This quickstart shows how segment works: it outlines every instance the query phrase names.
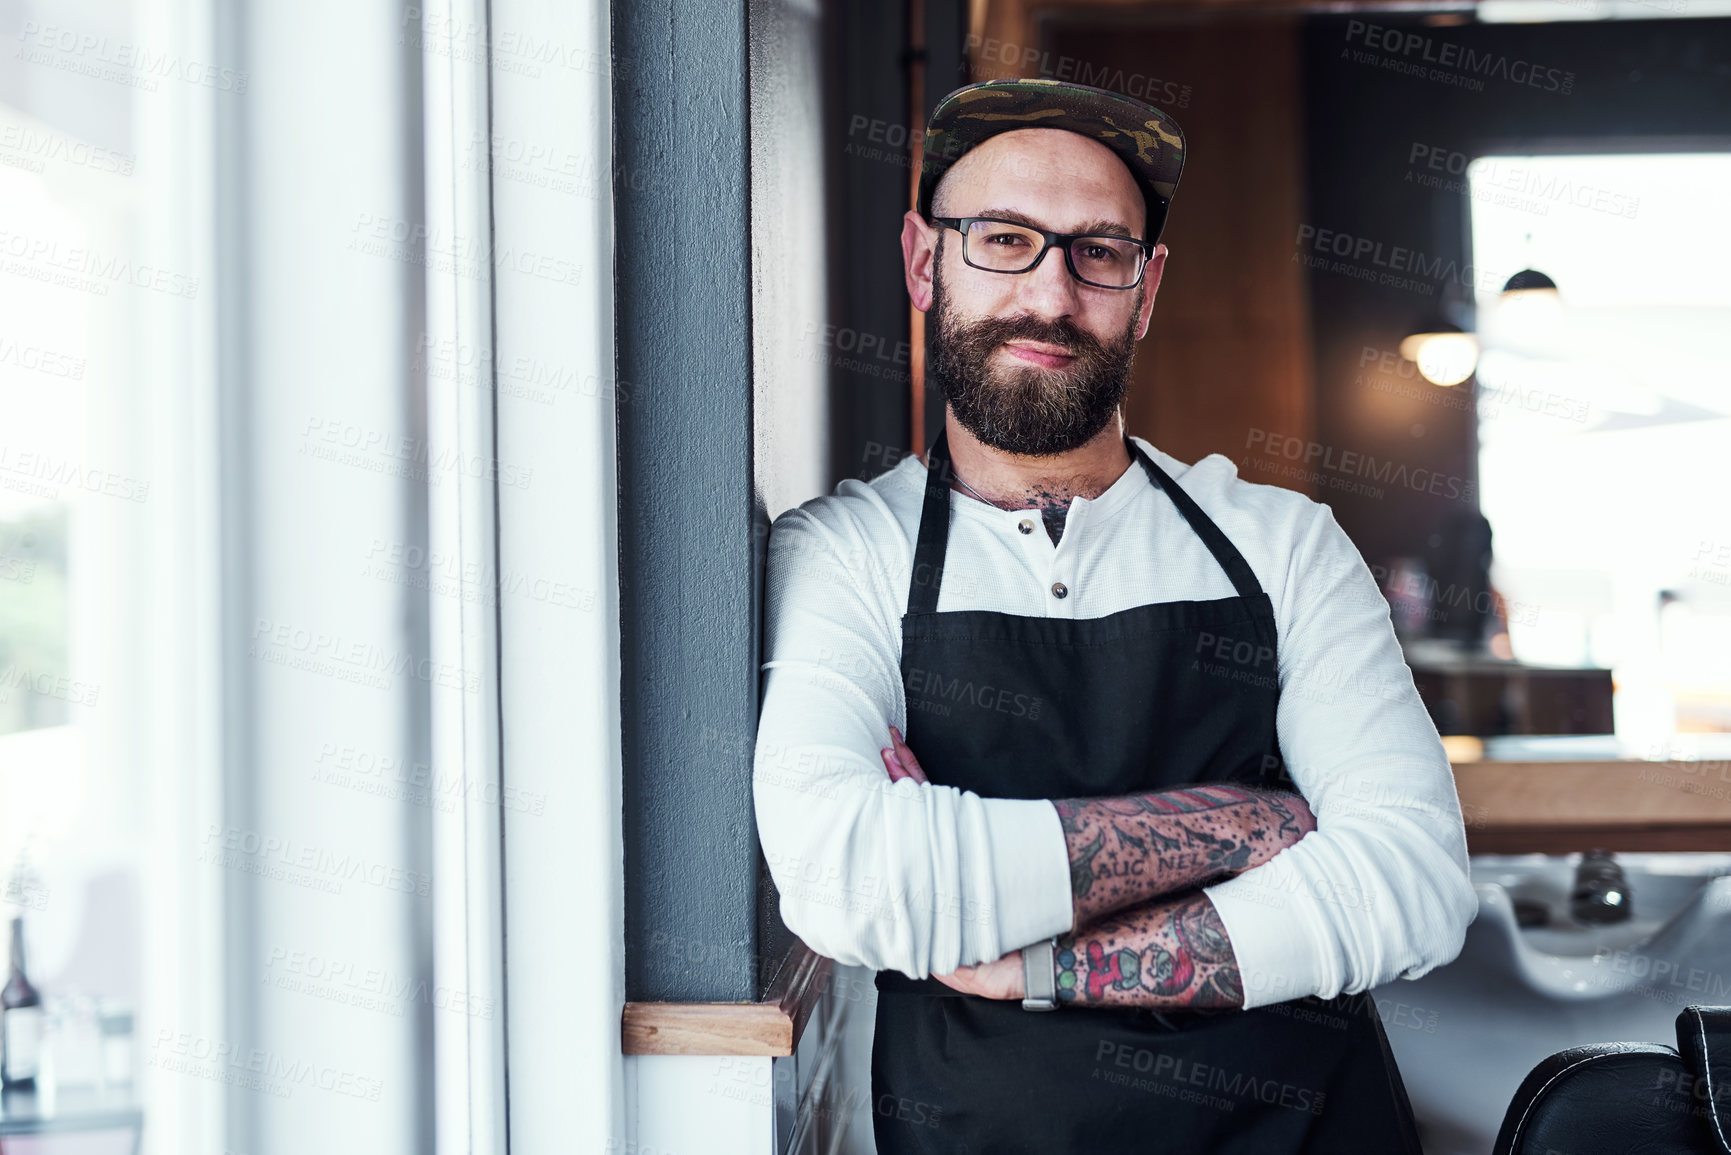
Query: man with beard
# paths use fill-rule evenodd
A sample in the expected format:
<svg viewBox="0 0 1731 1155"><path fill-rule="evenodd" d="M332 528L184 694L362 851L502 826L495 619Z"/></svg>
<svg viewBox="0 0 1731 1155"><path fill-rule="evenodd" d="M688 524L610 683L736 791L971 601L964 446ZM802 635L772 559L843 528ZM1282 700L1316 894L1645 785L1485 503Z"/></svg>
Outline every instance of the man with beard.
<svg viewBox="0 0 1731 1155"><path fill-rule="evenodd" d="M879 971L872 1067L873 1122L879 1154L1012 1151L1417 1152L1412 1114L1368 990L1453 959L1476 908L1451 770L1406 668L1373 578L1326 508L1293 492L1243 481L1220 455L1187 466L1124 430L1120 407L1168 256L1158 239L1183 164L1183 133L1161 110L1105 91L1053 81L996 81L960 89L938 105L926 136L917 210L906 215L902 243L908 295L928 316L927 378L946 398L946 423L922 462L912 456L868 484L849 481L777 519L770 541L764 699L754 782L759 831L787 925L820 954Z"/></svg>

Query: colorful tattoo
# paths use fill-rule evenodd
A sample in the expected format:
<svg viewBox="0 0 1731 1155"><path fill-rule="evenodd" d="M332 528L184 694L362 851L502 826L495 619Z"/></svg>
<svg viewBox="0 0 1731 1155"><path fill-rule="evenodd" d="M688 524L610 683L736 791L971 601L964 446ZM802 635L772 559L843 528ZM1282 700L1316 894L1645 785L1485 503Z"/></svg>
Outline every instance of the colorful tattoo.
<svg viewBox="0 0 1731 1155"><path fill-rule="evenodd" d="M1195 967L1192 958L1182 951L1175 954L1156 943L1149 947L1151 965L1149 988L1157 994L1165 996L1180 994L1187 988L1194 977Z"/></svg>
<svg viewBox="0 0 1731 1155"><path fill-rule="evenodd" d="M1055 955L1057 998L1061 1003L1073 1002L1076 998L1079 981L1076 966L1077 958L1072 937L1066 936L1058 940L1059 948Z"/></svg>
<svg viewBox="0 0 1731 1155"><path fill-rule="evenodd" d="M1181 899L1150 904L1077 933L1059 937L1055 959L1059 1000L1067 1005L1208 1009L1243 1007L1242 983L1228 935L1210 899L1199 893Z"/></svg>
<svg viewBox="0 0 1731 1155"><path fill-rule="evenodd" d="M1089 942L1088 947L1088 975L1087 986L1090 999L1097 1002L1102 997L1106 989L1121 990L1133 990L1139 985L1140 969L1138 957L1133 950L1125 949L1115 951L1108 962L1099 942Z"/></svg>

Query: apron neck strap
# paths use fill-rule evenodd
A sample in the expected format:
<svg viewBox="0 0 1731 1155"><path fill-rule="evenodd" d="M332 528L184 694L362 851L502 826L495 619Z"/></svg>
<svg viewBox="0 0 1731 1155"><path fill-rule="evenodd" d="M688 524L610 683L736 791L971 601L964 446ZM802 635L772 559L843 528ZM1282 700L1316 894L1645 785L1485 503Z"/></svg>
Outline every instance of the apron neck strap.
<svg viewBox="0 0 1731 1155"><path fill-rule="evenodd" d="M941 431L928 453L926 486L915 552L908 607L908 613L933 613L936 609L946 555L952 508L950 481L953 476L946 431ZM1126 434L1125 447L1167 496L1213 556L1242 598L1256 598L1264 594L1261 585L1243 556L1199 505Z"/></svg>
<svg viewBox="0 0 1731 1155"><path fill-rule="evenodd" d="M925 493L915 552L908 607L908 613L931 613L936 611L943 567L946 555L951 511L950 484L952 470L947 441L947 429L939 434L927 455L927 473Z"/></svg>
<svg viewBox="0 0 1731 1155"><path fill-rule="evenodd" d="M1246 598L1261 597L1263 590L1253 571L1242 555L1215 523L1186 492L1147 455L1127 433L1124 438L1127 450L1140 462L1156 485L1164 491L1225 572L1239 596Z"/></svg>

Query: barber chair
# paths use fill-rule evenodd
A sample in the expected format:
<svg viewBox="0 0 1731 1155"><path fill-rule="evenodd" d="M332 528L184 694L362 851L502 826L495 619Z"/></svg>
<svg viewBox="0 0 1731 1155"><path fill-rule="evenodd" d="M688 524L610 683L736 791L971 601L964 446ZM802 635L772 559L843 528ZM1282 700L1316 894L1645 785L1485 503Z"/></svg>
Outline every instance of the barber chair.
<svg viewBox="0 0 1731 1155"><path fill-rule="evenodd" d="M1507 1110L1492 1155L1731 1155L1731 1007L1691 1007L1685 1008L1676 1020L1677 1047L1643 1043L1611 1043L1569 1048L1545 1059L1524 1079Z"/></svg>

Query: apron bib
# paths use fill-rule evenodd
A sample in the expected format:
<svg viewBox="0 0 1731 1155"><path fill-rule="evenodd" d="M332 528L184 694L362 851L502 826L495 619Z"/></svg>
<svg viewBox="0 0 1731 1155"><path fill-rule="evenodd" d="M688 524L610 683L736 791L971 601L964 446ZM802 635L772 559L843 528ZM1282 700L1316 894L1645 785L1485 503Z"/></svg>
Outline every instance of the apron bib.
<svg viewBox="0 0 1731 1155"><path fill-rule="evenodd" d="M1372 999L1366 995L1299 999L1249 1011L1167 1011L1065 1007L1046 1013L1026 1012L1018 1002L965 996L938 982L881 971L871 1066L874 1130L878 1155L1189 1151L1281 1155L1288 1152L1419 1153L1411 1110ZM1274 731L1279 690L1273 606L1244 558L1200 507L1127 436L1126 447L1199 536L1236 589L1234 598L1147 604L1095 619L1054 619L982 611L936 612L952 513L947 436L940 433L930 455L900 662L908 705L905 739L932 782L999 798L1048 799L1108 796L1223 781L1290 790Z"/></svg>

